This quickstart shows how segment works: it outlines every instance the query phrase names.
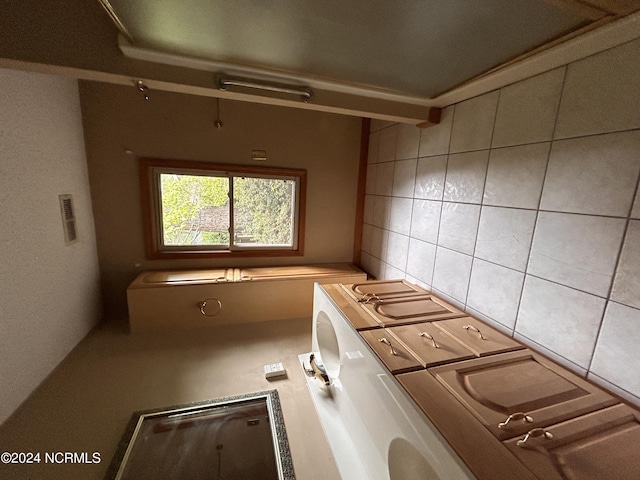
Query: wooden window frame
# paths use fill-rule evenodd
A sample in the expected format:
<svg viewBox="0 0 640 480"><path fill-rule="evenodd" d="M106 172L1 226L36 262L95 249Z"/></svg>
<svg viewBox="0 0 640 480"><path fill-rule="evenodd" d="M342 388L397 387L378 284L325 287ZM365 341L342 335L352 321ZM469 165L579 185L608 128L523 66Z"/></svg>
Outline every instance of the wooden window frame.
<svg viewBox="0 0 640 480"><path fill-rule="evenodd" d="M183 160L174 160L151 158L139 158L139 166L141 201L145 250L147 259L183 259L206 258L269 257L300 256L304 255L305 222L306 216L306 170L275 167L261 167ZM164 246L161 237L161 223L159 203L159 192L155 178L160 170L184 170L184 174L207 171L273 177L295 177L298 185L295 225L294 231L297 235L292 248L275 247L271 248L249 247L242 249L202 249L171 247Z"/></svg>

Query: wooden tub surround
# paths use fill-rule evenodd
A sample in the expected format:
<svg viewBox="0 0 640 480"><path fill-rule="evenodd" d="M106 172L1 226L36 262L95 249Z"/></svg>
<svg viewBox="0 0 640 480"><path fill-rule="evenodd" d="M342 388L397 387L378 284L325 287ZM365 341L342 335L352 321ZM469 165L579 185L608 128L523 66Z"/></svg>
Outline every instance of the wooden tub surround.
<svg viewBox="0 0 640 480"><path fill-rule="evenodd" d="M634 480L640 476L640 414L638 410L604 389L579 376L424 290L401 280L344 285L326 285L322 287L362 339L438 430L477 478L483 480L518 479L563 480L591 480L601 479ZM381 306L402 305L401 315L385 314ZM416 299L415 315L406 307L412 298Z"/></svg>
<svg viewBox="0 0 640 480"><path fill-rule="evenodd" d="M142 272L130 285L127 290L130 329L131 333L138 333L185 329L235 323L246 323L307 317L312 315L313 283L360 282L366 281L366 274L351 264L319 264L311 265L235 268L226 268L199 270L153 271Z"/></svg>

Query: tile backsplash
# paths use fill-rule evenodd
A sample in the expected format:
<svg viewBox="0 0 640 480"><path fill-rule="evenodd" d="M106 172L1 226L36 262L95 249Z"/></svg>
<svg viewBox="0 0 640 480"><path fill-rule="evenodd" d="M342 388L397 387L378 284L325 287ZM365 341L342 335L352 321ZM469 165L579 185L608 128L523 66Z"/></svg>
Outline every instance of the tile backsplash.
<svg viewBox="0 0 640 480"><path fill-rule="evenodd" d="M640 39L443 109L441 124L423 130L410 126L373 121L370 137L363 234L362 266L378 279L403 277L428 288L469 312L640 406L640 282L640 84Z"/></svg>

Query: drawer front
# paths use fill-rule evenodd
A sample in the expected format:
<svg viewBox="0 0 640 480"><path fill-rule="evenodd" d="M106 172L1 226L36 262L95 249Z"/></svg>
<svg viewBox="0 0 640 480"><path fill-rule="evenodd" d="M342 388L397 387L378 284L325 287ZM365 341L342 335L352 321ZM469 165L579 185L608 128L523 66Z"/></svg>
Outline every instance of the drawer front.
<svg viewBox="0 0 640 480"><path fill-rule="evenodd" d="M626 406L621 404L542 429L534 430L528 437L515 438L503 443L518 459L540 478L547 480L580 480L601 479L636 480L640 475L640 414Z"/></svg>
<svg viewBox="0 0 640 480"><path fill-rule="evenodd" d="M471 317L464 317L436 322L436 326L448 332L461 342L465 347L474 352L475 355L480 356L522 349L524 348L520 343L483 323Z"/></svg>
<svg viewBox="0 0 640 480"><path fill-rule="evenodd" d="M432 373L452 393L499 439L505 439L526 433L533 428L546 426L614 404L615 399L602 390L559 366L528 350L522 350L431 368Z"/></svg>
<svg viewBox="0 0 640 480"><path fill-rule="evenodd" d="M390 332L385 329L378 329L358 332L385 365L392 374L407 372L424 368L419 360L396 339Z"/></svg>
<svg viewBox="0 0 640 480"><path fill-rule="evenodd" d="M430 367L476 357L474 353L464 346L445 330L441 329L436 326L437 322L430 322L393 327L386 329L418 359L423 367Z"/></svg>

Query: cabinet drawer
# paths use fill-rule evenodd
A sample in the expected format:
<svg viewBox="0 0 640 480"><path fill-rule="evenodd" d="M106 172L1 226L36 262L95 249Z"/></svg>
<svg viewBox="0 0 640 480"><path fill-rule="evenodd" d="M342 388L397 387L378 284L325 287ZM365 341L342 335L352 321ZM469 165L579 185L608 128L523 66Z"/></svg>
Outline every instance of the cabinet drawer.
<svg viewBox="0 0 640 480"><path fill-rule="evenodd" d="M387 328L395 338L396 337L421 362L422 367L429 367L444 364L475 357L474 353L464 346L446 331L436 326L436 322L429 322L427 323L414 324Z"/></svg>
<svg viewBox="0 0 640 480"><path fill-rule="evenodd" d="M548 426L616 403L614 398L585 380L536 354L528 350L524 350L464 361L453 364L430 368L430 372L469 409L471 413L499 439L506 439L521 435L534 428Z"/></svg>
<svg viewBox="0 0 640 480"><path fill-rule="evenodd" d="M640 414L624 405L620 404L605 409L536 431L522 444L523 438L514 438L504 443L518 459L540 478L547 480L584 480L601 479L634 480L640 477Z"/></svg>
<svg viewBox="0 0 640 480"><path fill-rule="evenodd" d="M513 339L503 334L481 322L471 317L464 317L436 322L436 326L446 331L452 335L477 356L483 356L491 354L523 349L522 345Z"/></svg>
<svg viewBox="0 0 640 480"><path fill-rule="evenodd" d="M415 323L419 323L466 316L466 314L448 303L432 295L416 295L399 298L384 299L378 302L370 303L361 303L362 308L366 310L381 326L385 327Z"/></svg>
<svg viewBox="0 0 640 480"><path fill-rule="evenodd" d="M389 331L385 329L378 329L358 332L385 365L391 373L395 374L417 370L423 368L419 360L391 335Z"/></svg>

